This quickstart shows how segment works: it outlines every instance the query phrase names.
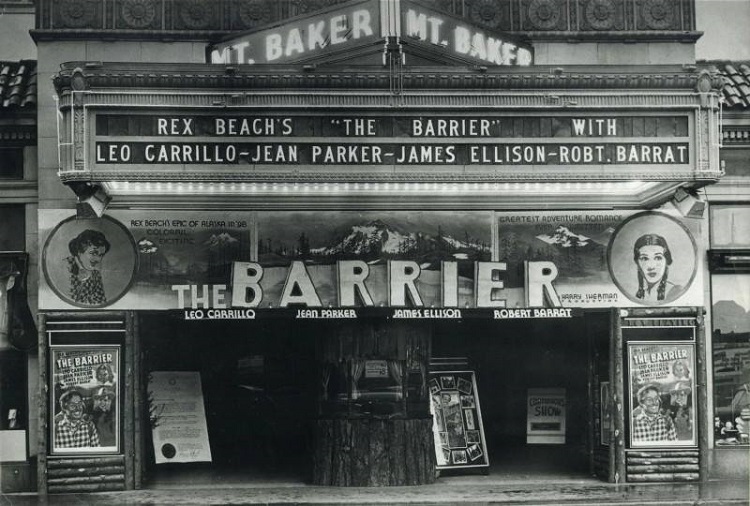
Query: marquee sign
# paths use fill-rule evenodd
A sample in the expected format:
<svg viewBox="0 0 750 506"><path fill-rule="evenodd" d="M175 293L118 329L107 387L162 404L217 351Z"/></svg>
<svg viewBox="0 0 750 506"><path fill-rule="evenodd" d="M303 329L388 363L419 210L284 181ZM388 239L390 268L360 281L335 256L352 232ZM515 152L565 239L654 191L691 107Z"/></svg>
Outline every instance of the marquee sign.
<svg viewBox="0 0 750 506"><path fill-rule="evenodd" d="M74 211L44 210L40 212L41 265L40 306L44 309L73 309L184 310L185 319L255 319L262 311L283 311L297 319L349 319L386 313L392 319L459 319L479 315L494 319L570 318L574 308L681 306L702 305L701 255L693 237L700 234L699 223L685 222L664 212L608 211L492 212L474 211L319 211L315 213L227 211L113 211L100 219L75 219Z"/></svg>
<svg viewBox="0 0 750 506"><path fill-rule="evenodd" d="M234 35L208 48L208 62L218 64L274 64L310 61L332 53L379 45L382 52L388 38L401 39L410 44L476 64L498 66L529 66L532 62L531 47L508 35L469 25L462 19L407 0L365 0L299 17L271 27Z"/></svg>
<svg viewBox="0 0 750 506"><path fill-rule="evenodd" d="M341 48L372 43L383 39L384 34L381 30L380 2L376 0L368 0L321 12L313 15L286 21L283 25L251 32L231 38L209 48L209 63L250 64L287 63L331 52Z"/></svg>
<svg viewBox="0 0 750 506"><path fill-rule="evenodd" d="M189 110L175 110L146 114L132 113L128 114L96 113L95 136L90 148L90 157L96 170L120 171L127 166L129 170L151 172L155 169L169 170L177 166L189 166L192 170L210 172L218 168L240 171L244 168L309 167L396 166L407 170L421 166L469 166L499 169L521 166L595 167L603 166L616 167L658 166L684 170L695 164L691 138L691 117L687 114L557 113L517 115L497 113L456 115L427 112L394 115L368 114L290 114L256 113L234 110L219 115Z"/></svg>

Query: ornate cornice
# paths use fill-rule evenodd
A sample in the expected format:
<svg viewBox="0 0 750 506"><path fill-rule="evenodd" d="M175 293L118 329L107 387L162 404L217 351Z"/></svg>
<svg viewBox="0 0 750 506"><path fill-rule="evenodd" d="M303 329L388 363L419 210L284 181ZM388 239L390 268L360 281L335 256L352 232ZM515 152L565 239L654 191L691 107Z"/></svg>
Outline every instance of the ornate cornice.
<svg viewBox="0 0 750 506"><path fill-rule="evenodd" d="M36 29L31 33L36 40L136 38L146 40L171 40L183 38L198 40L212 40L229 34L257 28L340 4L347 0L38 0ZM622 37L632 40L668 40L692 42L700 35L695 30L695 0L418 0L429 7L456 15L477 26L538 39L559 40L609 40Z"/></svg>
<svg viewBox="0 0 750 506"><path fill-rule="evenodd" d="M63 65L61 72L55 76L54 82L59 94L69 90L122 89L220 89L228 93L234 90L248 91L265 89L304 90L335 89L344 92L348 90L388 90L390 94L414 90L422 94L427 90L571 90L687 90L705 93L718 89L721 83L717 75L698 71L690 66L620 66L612 68L571 66L559 67L490 68L432 67L404 68L396 72L380 67L320 66L301 65L295 66L234 66L199 64L115 64L96 62L71 62Z"/></svg>
<svg viewBox="0 0 750 506"><path fill-rule="evenodd" d="M77 171L59 172L61 182L86 181L161 182L215 182L230 183L235 182L278 183L305 183L309 184L345 182L376 183L495 183L536 181L543 182L596 181L627 180L654 181L673 181L685 178L685 171L653 170L609 172L606 177L595 177L591 171L575 172L571 170L541 171L493 171L484 172L474 171L470 173L459 172L445 173L421 171L378 173L373 171L357 172L305 172L298 170L281 169L276 171L250 172L200 172L192 171L188 173L172 172L140 172L123 170L118 172ZM715 180L717 176L713 175L706 180Z"/></svg>

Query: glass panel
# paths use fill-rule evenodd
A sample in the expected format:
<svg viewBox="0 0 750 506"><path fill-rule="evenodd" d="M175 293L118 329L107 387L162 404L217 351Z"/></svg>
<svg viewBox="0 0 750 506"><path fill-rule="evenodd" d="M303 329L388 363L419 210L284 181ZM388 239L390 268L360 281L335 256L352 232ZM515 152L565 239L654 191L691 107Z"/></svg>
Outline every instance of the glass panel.
<svg viewBox="0 0 750 506"><path fill-rule="evenodd" d="M25 214L23 205L0 205L0 251L25 251Z"/></svg>
<svg viewBox="0 0 750 506"><path fill-rule="evenodd" d="M23 147L0 147L0 179L23 179L23 163L24 165Z"/></svg>
<svg viewBox="0 0 750 506"><path fill-rule="evenodd" d="M750 247L750 206L712 206L711 211L712 248L719 248L723 247L736 248L745 248Z"/></svg>
<svg viewBox="0 0 750 506"><path fill-rule="evenodd" d="M714 395L714 424L716 446L750 444L750 275L712 275L712 288Z"/></svg>

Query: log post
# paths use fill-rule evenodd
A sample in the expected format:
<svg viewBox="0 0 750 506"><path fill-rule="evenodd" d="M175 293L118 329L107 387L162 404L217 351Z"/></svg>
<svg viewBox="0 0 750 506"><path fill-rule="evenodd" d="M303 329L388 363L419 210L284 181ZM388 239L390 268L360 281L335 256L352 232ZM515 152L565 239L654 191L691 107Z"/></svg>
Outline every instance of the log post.
<svg viewBox="0 0 750 506"><path fill-rule="evenodd" d="M313 484L328 486L395 486L429 484L435 481L435 458L426 382L426 373L430 352L430 335L428 329L399 324L380 322L360 322L356 325L338 326L318 341L316 354L320 370L320 387L319 416L313 427L314 439Z"/></svg>

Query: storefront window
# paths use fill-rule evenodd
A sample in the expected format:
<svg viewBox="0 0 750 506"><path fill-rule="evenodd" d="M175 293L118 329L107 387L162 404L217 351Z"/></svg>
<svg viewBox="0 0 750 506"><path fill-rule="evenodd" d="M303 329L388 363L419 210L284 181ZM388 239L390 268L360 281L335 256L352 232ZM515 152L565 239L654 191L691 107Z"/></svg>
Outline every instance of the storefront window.
<svg viewBox="0 0 750 506"><path fill-rule="evenodd" d="M24 147L0 147L0 179L23 179L24 158L23 153Z"/></svg>
<svg viewBox="0 0 750 506"><path fill-rule="evenodd" d="M731 269L712 266L711 286L712 300L714 397L714 426L715 442L717 446L750 445L750 266L739 265ZM712 248L725 248L739 256L745 256L750 250L750 207L730 206L717 206L711 211L712 231Z"/></svg>
<svg viewBox="0 0 750 506"><path fill-rule="evenodd" d="M23 205L0 205L0 216L3 218L0 221L0 251L25 251L25 214Z"/></svg>

